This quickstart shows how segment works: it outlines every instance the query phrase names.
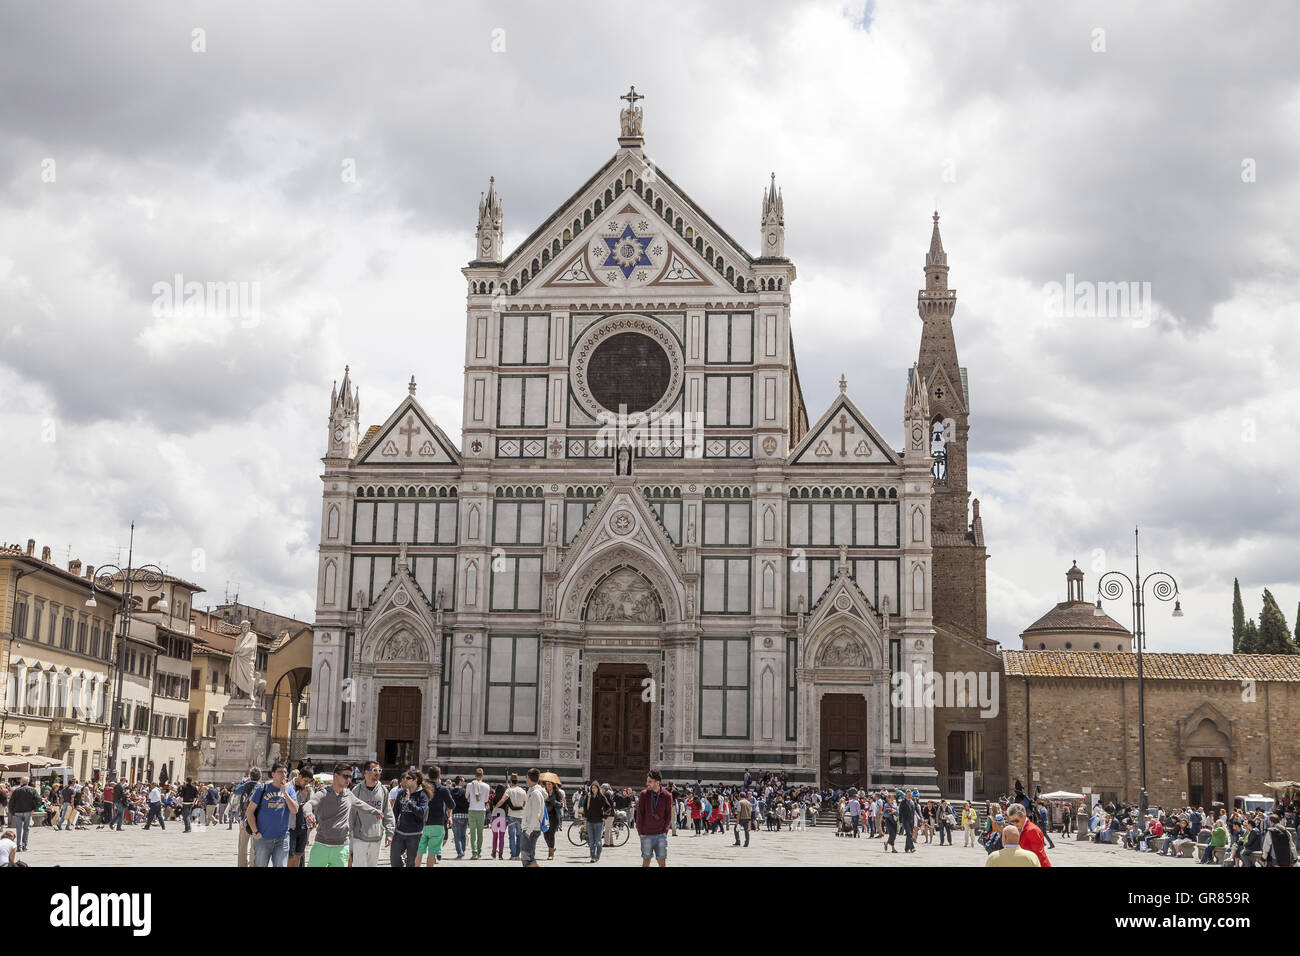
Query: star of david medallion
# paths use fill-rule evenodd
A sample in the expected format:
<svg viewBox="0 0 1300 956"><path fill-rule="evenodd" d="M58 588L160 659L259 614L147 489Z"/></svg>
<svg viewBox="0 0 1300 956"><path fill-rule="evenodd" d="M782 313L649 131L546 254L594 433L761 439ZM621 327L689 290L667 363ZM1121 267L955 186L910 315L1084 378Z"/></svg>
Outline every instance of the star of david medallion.
<svg viewBox="0 0 1300 956"><path fill-rule="evenodd" d="M609 254L602 266L614 266L621 270L625 279L629 278L637 267L654 265L644 251L653 238L649 236L637 236L629 225L624 227L623 232L617 237L604 238Z"/></svg>

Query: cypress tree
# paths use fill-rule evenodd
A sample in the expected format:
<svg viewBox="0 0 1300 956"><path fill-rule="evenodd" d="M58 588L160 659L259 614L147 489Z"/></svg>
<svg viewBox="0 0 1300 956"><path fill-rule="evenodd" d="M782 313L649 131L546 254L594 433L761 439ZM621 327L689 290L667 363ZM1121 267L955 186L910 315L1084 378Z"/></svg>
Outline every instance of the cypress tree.
<svg viewBox="0 0 1300 956"><path fill-rule="evenodd" d="M1257 653L1278 654L1290 653L1292 638L1284 616L1270 591L1266 588L1263 593L1263 605L1260 615L1259 636Z"/></svg>
<svg viewBox="0 0 1300 956"><path fill-rule="evenodd" d="M1258 653L1258 645L1259 641L1258 630L1255 621L1253 619L1246 621L1243 631L1240 650L1240 653L1247 654Z"/></svg>
<svg viewBox="0 0 1300 956"><path fill-rule="evenodd" d="M1238 579L1234 578L1234 592L1232 610L1232 654L1241 653L1241 643L1245 625L1244 608Z"/></svg>

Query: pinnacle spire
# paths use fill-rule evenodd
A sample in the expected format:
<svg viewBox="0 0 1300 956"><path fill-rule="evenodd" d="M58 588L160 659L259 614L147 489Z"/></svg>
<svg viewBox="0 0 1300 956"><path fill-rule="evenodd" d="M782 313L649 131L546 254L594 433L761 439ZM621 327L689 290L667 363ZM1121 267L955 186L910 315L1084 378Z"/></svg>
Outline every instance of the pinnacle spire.
<svg viewBox="0 0 1300 956"><path fill-rule="evenodd" d="M476 231L476 261L500 262L503 251L503 206L501 198L495 189L495 177L491 176L486 194L481 193Z"/></svg>
<svg viewBox="0 0 1300 956"><path fill-rule="evenodd" d="M936 209L933 215L933 227L930 245L926 258L926 268L937 267L947 267L946 254L944 250L939 229L939 215Z"/></svg>
<svg viewBox="0 0 1300 956"><path fill-rule="evenodd" d="M769 186L764 195L762 216L764 224L784 225L783 197L775 182L775 173L772 171Z"/></svg>

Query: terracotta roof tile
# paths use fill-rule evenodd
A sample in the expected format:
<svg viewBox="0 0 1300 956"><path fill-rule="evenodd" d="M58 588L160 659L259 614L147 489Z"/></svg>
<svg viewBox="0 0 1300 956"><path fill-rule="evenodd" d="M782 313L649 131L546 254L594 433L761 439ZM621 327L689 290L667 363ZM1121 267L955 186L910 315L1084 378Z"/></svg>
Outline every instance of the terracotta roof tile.
<svg viewBox="0 0 1300 956"><path fill-rule="evenodd" d="M1089 602L1061 602L1022 632L1026 634L1037 632L1078 631L1089 633L1115 633L1131 637L1129 630L1107 615L1097 616L1095 605Z"/></svg>
<svg viewBox="0 0 1300 956"><path fill-rule="evenodd" d="M373 437L379 432L382 427L381 425L370 425L358 446L358 458L364 449L366 449Z"/></svg>
<svg viewBox="0 0 1300 956"><path fill-rule="evenodd" d="M1228 681L1255 680L1300 682L1300 655L1209 654L1199 653L1144 653L1143 658L1143 680L1195 680ZM1008 677L1137 679L1137 655L1126 652L1057 651L1051 650L1026 651L1002 651L1004 671Z"/></svg>

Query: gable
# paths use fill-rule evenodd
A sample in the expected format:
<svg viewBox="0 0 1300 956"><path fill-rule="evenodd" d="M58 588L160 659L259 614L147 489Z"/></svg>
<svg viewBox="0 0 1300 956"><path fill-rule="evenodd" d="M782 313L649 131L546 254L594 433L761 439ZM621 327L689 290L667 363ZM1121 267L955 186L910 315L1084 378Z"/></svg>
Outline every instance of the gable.
<svg viewBox="0 0 1300 956"><path fill-rule="evenodd" d="M631 291L683 289L695 292L711 290L734 294L737 265L726 265L726 258L714 251L713 266L688 238L676 231L634 191L624 190L613 204L576 239L563 247L529 284L530 289L543 294L576 287L588 292L606 290L619 298ZM733 269L731 283L726 280L727 268ZM748 269L740 273L742 280L748 282ZM715 266L720 260L724 263L721 275ZM705 244L705 250L713 249L711 242Z"/></svg>
<svg viewBox="0 0 1300 956"><path fill-rule="evenodd" d="M357 463L361 465L459 465L460 458L451 442L412 396L408 396L372 437L368 435L365 449Z"/></svg>
<svg viewBox="0 0 1300 956"><path fill-rule="evenodd" d="M733 292L752 291L751 267L754 259L637 149L621 150L502 262L502 287L514 295L526 290L541 294L563 287L609 288L621 292L649 287L696 286L700 289L714 287ZM633 247L624 249L623 242L631 242ZM624 235L629 225L633 235Z"/></svg>
<svg viewBox="0 0 1300 956"><path fill-rule="evenodd" d="M835 465L895 465L899 463L895 454L866 418L845 395L841 395L806 435L791 453L789 460L790 465L830 464Z"/></svg>

